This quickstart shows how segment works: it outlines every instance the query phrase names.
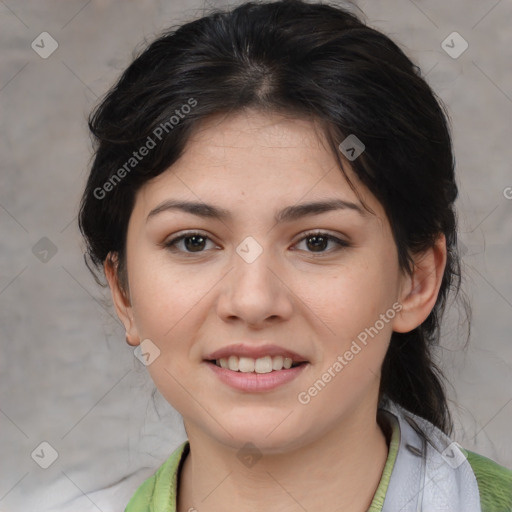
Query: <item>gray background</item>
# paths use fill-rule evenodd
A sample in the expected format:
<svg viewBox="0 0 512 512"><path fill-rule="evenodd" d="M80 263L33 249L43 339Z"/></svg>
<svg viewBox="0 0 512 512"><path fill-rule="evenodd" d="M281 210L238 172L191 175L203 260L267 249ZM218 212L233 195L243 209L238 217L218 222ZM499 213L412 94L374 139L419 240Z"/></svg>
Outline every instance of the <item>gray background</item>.
<svg viewBox="0 0 512 512"><path fill-rule="evenodd" d="M200 16L204 7L229 5L225 3L194 1L137 1L76 0L64 2L0 0L0 34L2 53L0 76L0 181L0 434L0 512L56 510L122 510L138 485L153 472L185 437L180 417L158 394L155 407L151 401L152 381L124 339L124 332L109 304L109 295L95 284L82 261L83 246L76 225L77 206L92 154L85 116L130 61L134 49L164 28ZM465 333L456 305L451 308L438 358L452 385L449 392L457 427L456 441L512 468L510 429L512 414L512 345L510 341L512 306L511 252L512 226L511 173L512 55L511 0L359 1L369 24L387 33L418 63L430 84L446 104L451 117L460 187L459 219L464 251L464 288L473 305L473 327L470 345L464 351ZM58 459L47 469L42 469L30 455L45 440L58 452ZM470 44L459 58L450 57L440 44L455 30ZM44 31L58 41L58 49L44 60L30 45ZM39 461L49 456L50 450L38 448Z"/></svg>

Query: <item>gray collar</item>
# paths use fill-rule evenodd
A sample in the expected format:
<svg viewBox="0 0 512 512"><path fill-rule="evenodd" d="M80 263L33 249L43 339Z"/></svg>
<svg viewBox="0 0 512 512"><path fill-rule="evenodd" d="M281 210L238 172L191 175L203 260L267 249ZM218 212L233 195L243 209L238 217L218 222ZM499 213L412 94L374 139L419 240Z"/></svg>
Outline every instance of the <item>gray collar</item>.
<svg viewBox="0 0 512 512"><path fill-rule="evenodd" d="M390 400L383 400L379 406L385 415L392 415L399 423L399 447L387 490L382 512L481 512L480 497L476 478L464 450L430 422L411 413Z"/></svg>

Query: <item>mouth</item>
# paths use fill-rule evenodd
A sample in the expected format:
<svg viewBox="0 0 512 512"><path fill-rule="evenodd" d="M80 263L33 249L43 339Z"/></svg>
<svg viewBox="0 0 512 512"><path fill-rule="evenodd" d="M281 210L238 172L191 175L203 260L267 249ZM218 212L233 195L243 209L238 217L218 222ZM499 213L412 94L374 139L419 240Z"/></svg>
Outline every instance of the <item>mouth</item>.
<svg viewBox="0 0 512 512"><path fill-rule="evenodd" d="M261 355L257 357L240 356L233 354L228 357L208 358L203 361L211 370L214 376L226 385L238 392L249 393L256 393L271 392L292 382L307 370L311 363L300 358L292 359L289 352L285 355Z"/></svg>
<svg viewBox="0 0 512 512"><path fill-rule="evenodd" d="M226 346L211 353L205 356L204 361L220 369L235 373L258 374L264 374L276 372L287 373L291 370L309 363L306 357L295 352L275 344L261 344L257 345L253 342L249 343L245 342Z"/></svg>
<svg viewBox="0 0 512 512"><path fill-rule="evenodd" d="M272 356L268 355L263 357L255 358L232 355L230 356L217 359L207 359L206 362L223 369L241 373L249 373L262 374L289 370L307 364L307 360L299 361L294 361L291 357L287 357L282 355Z"/></svg>

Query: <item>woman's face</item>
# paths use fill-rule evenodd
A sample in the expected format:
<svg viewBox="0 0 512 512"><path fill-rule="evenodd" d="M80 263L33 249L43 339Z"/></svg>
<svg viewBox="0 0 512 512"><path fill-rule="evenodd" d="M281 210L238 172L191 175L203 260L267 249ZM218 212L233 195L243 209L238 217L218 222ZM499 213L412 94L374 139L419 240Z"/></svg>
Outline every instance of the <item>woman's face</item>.
<svg viewBox="0 0 512 512"><path fill-rule="evenodd" d="M161 394L183 415L186 427L236 448L250 441L263 450L285 451L311 441L338 427L353 414L376 407L381 366L389 343L403 281L390 226L380 203L365 189L358 185L359 194L375 214L366 211L340 172L336 160L319 138L312 122L250 111L234 115L210 117L189 141L184 155L171 168L139 189L128 227L126 251L131 321L125 321L133 344L145 340L142 350L152 354L148 369ZM268 373L234 372L207 361L213 353L227 347L230 355L254 355L241 363L248 370L254 358L258 369L267 372L269 361L279 367L280 357L264 357L297 354L296 360L307 361L295 369L282 369ZM337 208L308 208L303 205L339 201ZM171 207L171 202L198 204L194 213L185 208ZM175 238L196 235L171 244Z"/></svg>

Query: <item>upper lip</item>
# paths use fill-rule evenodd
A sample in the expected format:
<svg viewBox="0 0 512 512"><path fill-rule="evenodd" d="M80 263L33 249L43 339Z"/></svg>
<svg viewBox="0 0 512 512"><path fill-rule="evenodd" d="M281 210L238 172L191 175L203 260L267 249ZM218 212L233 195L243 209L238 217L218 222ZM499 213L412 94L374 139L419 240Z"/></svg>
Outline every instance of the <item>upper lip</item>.
<svg viewBox="0 0 512 512"><path fill-rule="evenodd" d="M211 353L204 358L207 360L218 360L222 358L227 358L233 355L240 357L247 357L255 359L261 358L265 356L281 356L290 358L295 363L308 361L305 357L295 352L273 344L267 344L255 346L242 343L225 346Z"/></svg>

